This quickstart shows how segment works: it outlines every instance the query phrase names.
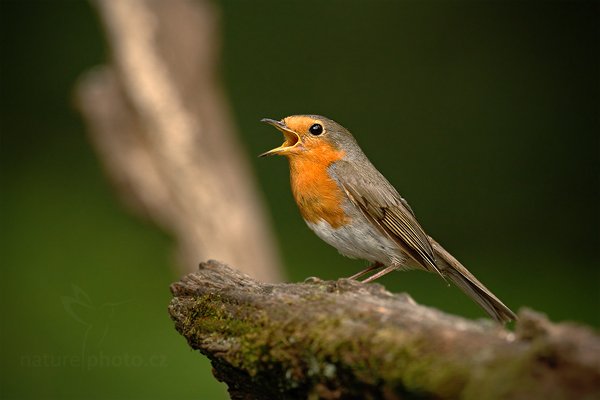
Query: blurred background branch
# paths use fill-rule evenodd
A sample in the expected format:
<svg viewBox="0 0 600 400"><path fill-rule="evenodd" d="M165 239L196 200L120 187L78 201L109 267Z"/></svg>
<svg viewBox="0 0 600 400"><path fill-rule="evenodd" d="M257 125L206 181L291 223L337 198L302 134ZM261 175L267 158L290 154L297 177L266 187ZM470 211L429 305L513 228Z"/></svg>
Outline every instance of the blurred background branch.
<svg viewBox="0 0 600 400"><path fill-rule="evenodd" d="M208 257L221 259L236 265L251 276L269 281L281 280L279 259L266 214L257 192L255 179L251 172L245 155L238 143L230 112L217 75L219 48L219 15L212 2L180 0L161 1L145 0L98 1L94 3L100 15L111 50L110 65L95 68L81 79L77 93L78 105L87 120L93 142L121 197L131 206L173 234L177 240L181 265L184 271L194 269L199 261Z"/></svg>

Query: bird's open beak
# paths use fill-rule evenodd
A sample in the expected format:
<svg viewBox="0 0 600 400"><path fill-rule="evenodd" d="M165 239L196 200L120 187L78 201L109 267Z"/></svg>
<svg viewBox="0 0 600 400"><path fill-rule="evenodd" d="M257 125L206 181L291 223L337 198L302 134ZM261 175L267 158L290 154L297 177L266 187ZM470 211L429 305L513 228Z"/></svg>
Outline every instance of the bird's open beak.
<svg viewBox="0 0 600 400"><path fill-rule="evenodd" d="M299 135L285 125L283 122L271 119L265 118L260 121L269 124L273 126L284 134L285 139L284 143L280 146L264 153L263 153L258 157L262 157L280 154L284 153L289 150L296 146L300 141Z"/></svg>

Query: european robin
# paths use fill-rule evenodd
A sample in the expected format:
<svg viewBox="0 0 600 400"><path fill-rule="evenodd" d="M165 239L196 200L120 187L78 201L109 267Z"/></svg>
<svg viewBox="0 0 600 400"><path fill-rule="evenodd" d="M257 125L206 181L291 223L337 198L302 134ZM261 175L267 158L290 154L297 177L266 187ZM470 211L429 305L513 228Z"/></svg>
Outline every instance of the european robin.
<svg viewBox="0 0 600 400"><path fill-rule="evenodd" d="M261 156L280 155L286 156L289 160L291 185L293 196L306 223L322 240L334 247L344 256L367 260L373 264L349 278L356 279L372 272L363 282L370 282L396 270L421 269L436 273L452 282L477 303L496 321L505 322L516 319L515 314L506 306L445 249L425 233L408 204L388 181L372 164L363 152L350 132L338 123L318 115L293 115L280 120L262 119L283 133L285 140L281 146L262 154Z"/></svg>

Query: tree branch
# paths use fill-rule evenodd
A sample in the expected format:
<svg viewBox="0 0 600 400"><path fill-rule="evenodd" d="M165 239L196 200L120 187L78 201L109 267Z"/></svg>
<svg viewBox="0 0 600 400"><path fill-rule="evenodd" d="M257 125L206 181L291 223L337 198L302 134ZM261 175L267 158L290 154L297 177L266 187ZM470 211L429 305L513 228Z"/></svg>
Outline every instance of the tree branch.
<svg viewBox="0 0 600 400"><path fill-rule="evenodd" d="M233 263L249 274L262 280L275 281L282 280L279 259L267 218L245 155L236 139L235 130L217 75L219 40L219 22L217 6L213 2L182 0L156 1L146 0L107 1L94 1L107 36L111 57L110 65L96 68L82 77L77 88L77 104L88 122L91 137L119 193L133 209L156 222L175 236L179 246L180 261L184 271L190 272L199 258L214 257Z"/></svg>
<svg viewBox="0 0 600 400"><path fill-rule="evenodd" d="M477 399L591 398L600 394L600 338L589 329L569 323L554 324L533 311L522 310L515 334L489 321L471 321L417 304L407 294L390 294L379 284L364 284L346 279L323 281L314 278L299 284L268 284L259 282L216 261L200 264L200 271L188 275L170 287L174 297L168 309L178 330L193 348L199 350L211 360L216 378L228 384L230 396L235 399L320 398L454 398Z"/></svg>

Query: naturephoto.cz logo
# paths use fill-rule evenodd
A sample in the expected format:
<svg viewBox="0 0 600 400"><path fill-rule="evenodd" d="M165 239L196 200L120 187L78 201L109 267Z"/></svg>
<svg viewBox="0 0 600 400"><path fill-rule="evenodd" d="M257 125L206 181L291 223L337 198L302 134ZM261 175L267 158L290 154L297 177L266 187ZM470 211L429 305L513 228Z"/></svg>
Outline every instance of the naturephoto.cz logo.
<svg viewBox="0 0 600 400"><path fill-rule="evenodd" d="M99 304L94 303L86 292L76 285L72 285L72 294L67 296L61 296L62 305L67 315L79 323L82 327L82 340L80 350L74 354L61 354L47 353L22 355L20 361L21 367L42 368L79 368L88 370L98 368L162 367L166 366L166 354L152 354L148 355L124 353L112 354L105 352L102 348L102 344L109 334L112 321L115 314L119 308L131 301L111 302Z"/></svg>

